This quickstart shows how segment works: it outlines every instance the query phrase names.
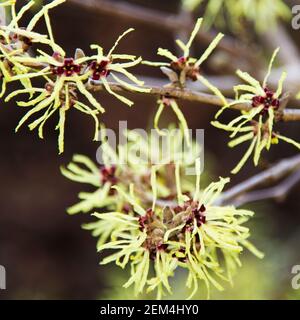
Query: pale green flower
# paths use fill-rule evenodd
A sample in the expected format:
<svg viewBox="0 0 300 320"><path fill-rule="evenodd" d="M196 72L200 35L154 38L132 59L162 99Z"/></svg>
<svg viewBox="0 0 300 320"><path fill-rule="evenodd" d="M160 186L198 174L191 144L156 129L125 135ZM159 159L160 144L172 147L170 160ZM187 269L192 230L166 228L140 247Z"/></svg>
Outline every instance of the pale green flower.
<svg viewBox="0 0 300 320"><path fill-rule="evenodd" d="M17 12L15 7L16 1L12 1L10 6L11 16L11 22L6 26L0 26L0 34L3 39L0 44L0 69L3 76L2 81L2 88L0 96L2 97L6 90L6 83L14 81L20 81L25 89L17 90L6 97L5 101L20 93L28 93L31 99L35 93L39 93L39 96L27 102L20 102L19 105L28 106L38 103L36 107L24 116L16 130L34 113L47 107L47 111L42 116L31 124L29 129L33 129L39 125L39 136L43 138L43 126L45 122L60 105L60 120L57 127L60 131L59 144L59 149L61 153L63 149L63 139L65 116L65 111L68 110L73 101L71 96L73 92L69 89L69 85L60 80L60 87L55 87L53 83L49 83L48 89L53 87L53 91L50 95L49 90L36 88L32 87L31 78L42 75L46 75L47 67L40 71L33 73L31 71L40 66L40 61L30 56L28 50L32 43L46 44L57 52L64 52L54 41L48 13L49 10L64 2L66 0L55 0L40 9L29 22L26 27L20 26L20 22L25 13L34 5L35 1L30 1ZM44 17L47 28L48 35L42 35L33 31L34 26ZM56 94L60 93L63 97L60 99L54 97L54 93ZM93 115L95 119L94 111Z"/></svg>
<svg viewBox="0 0 300 320"><path fill-rule="evenodd" d="M256 167L259 162L260 157L263 150L269 150L271 145L278 144L280 140L284 141L300 149L300 143L297 142L290 138L283 136L277 132L272 130L271 136L270 134L269 127L262 123L262 116L259 116L259 121L252 121L251 125L241 127L230 125L231 124L226 125L216 121L211 124L218 128L232 133L237 131L239 136L231 140L227 145L232 148L246 142L250 142L250 145L242 158L239 162L231 172L235 174L239 172L246 162L251 156L253 153L253 162Z"/></svg>
<svg viewBox="0 0 300 320"><path fill-rule="evenodd" d="M242 103L248 103L252 108L247 112L245 111L239 116L226 125L216 121L211 122L216 127L231 132L230 138L235 138L228 144L231 148L248 141L252 143L236 167L231 172L235 174L241 169L253 152L254 154L254 165L257 166L261 153L264 149L269 150L272 144L277 144L279 140L285 141L299 148L300 144L289 138L283 136L273 130L275 120L275 116L280 106L280 97L282 93L283 83L287 74L283 72L278 82L277 90L273 91L267 87L267 82L271 72L273 62L279 50L279 48L274 51L270 61L267 73L262 84L247 73L239 70L237 72L238 76L244 80L247 84L238 85L233 88L236 93L236 99L231 105ZM225 109L230 106L226 106L217 113L216 118ZM237 138L234 137L239 134L242 134ZM241 90L243 93L239 94Z"/></svg>
<svg viewBox="0 0 300 320"><path fill-rule="evenodd" d="M158 48L157 54L170 60L170 63L162 62L157 62L143 61L143 64L161 67L168 67L177 74L178 81L169 85L173 86L185 87L186 80L199 81L221 99L224 105L228 105L226 99L217 87L210 83L201 73L200 67L207 59L211 54L225 34L219 33L199 58L194 58L190 56L190 50L194 40L198 33L202 23L203 18L198 18L194 28L187 43L184 43L177 38L176 43L182 52L182 56L178 57L168 50L162 48ZM158 127L158 121L163 110L169 105L175 113L183 130L187 127L186 121L183 114L178 106L177 102L173 99L170 99L166 96L157 101L159 106L155 118L154 124L157 129Z"/></svg>
<svg viewBox="0 0 300 320"><path fill-rule="evenodd" d="M120 201L120 199L114 195L110 196L109 197L109 193L111 185L111 181L102 177L100 168L91 160L87 156L77 154L73 156L72 162L68 164L66 168L61 167L61 171L64 176L73 181L86 184L89 184L98 189L94 192L80 192L78 196L81 201L77 204L67 209L68 214L74 214L80 212L87 212L94 208L99 208L109 206L116 203L116 201Z"/></svg>
<svg viewBox="0 0 300 320"><path fill-rule="evenodd" d="M39 138L43 138L43 128L45 123L55 112L59 112L59 121L56 128L59 130L58 145L59 153L64 152L64 133L66 114L69 110L73 108L78 110L93 117L95 124L94 140L98 140L99 122L97 116L98 113L103 113L105 110L100 104L86 88L85 83L88 80L89 74L83 72L84 66L79 63L80 59L66 58L57 53L53 57L39 50L41 56L31 60L45 63L45 67L40 71L14 76L11 80L19 80L23 78L33 78L42 77L46 82L45 88L33 88L31 87L16 91L7 96L6 102L20 93L38 94L27 102L17 102L18 105L24 107L34 107L23 116L16 128L16 131L33 115L39 112L43 112L42 116L32 122L29 126L30 131L38 127ZM78 100L78 94L82 94L91 105L91 107Z"/></svg>
<svg viewBox="0 0 300 320"><path fill-rule="evenodd" d="M53 35L49 14L49 10L54 8L59 5L65 2L67 0L54 0L47 4L42 7L33 17L29 22L26 27L20 25L20 21L24 15L36 2L32 0L22 7L18 13L16 13L16 9L15 7L16 1L14 1L11 7L11 19L10 23L6 26L1 26L2 34L6 33L5 39L9 37L9 33L12 33L20 37L24 37L31 40L31 41L48 45L52 47L53 51L62 52L62 49L56 44L54 40ZM42 35L33 31L36 25L43 17L47 28L48 35Z"/></svg>
<svg viewBox="0 0 300 320"><path fill-rule="evenodd" d="M19 26L24 15L35 3L34 1L30 1L20 9L18 14L15 9L16 1L7 1L1 4L0 5L10 6L10 10L11 20L9 24L0 26L0 35L2 39L0 43L0 71L2 75L2 89L0 95L1 98L6 90L7 83L14 81L13 77L16 75L23 75L19 80L25 88L31 88L31 84L30 77L25 77L32 69L25 63L30 63L34 66L37 62L30 57L28 50L33 43L39 43L49 45L56 51L61 52L62 49L54 43L52 33L48 12L51 9L64 2L66 0L56 0L44 6L35 15L27 25L28 26ZM44 17L49 35L42 35L33 31L36 24L42 17Z"/></svg>
<svg viewBox="0 0 300 320"><path fill-rule="evenodd" d="M85 213L97 208L108 208L111 210L122 210L125 208L130 211L131 209L123 198L118 196L115 191L111 187L116 184L120 187L127 189L131 181L134 181L141 195L146 197L144 201L147 201L147 195L150 185L150 170L148 165L138 165L131 157L126 154L127 150L127 146L121 145L115 150L107 143L103 143L106 130L102 127L101 134L102 162L101 166L96 164L90 159L83 155L74 155L72 162L68 164L66 168L61 167L61 171L64 176L73 181L91 185L97 189L92 192L80 192L79 195L80 202L67 209L68 214L75 214L81 212Z"/></svg>
<svg viewBox="0 0 300 320"><path fill-rule="evenodd" d="M97 50L97 54L87 57L82 57L78 63L89 63L89 72L90 80L93 85L97 85L102 84L108 93L114 96L119 100L129 106L133 105L132 101L117 93L112 90L106 77L111 76L115 82L119 84L130 91L139 92L149 92L149 89L142 88L144 82L137 79L133 74L128 71L128 69L141 63L142 59L141 57L137 57L133 55L123 54L115 54L114 52L121 39L129 33L135 30L132 27L120 35L113 46L105 56L103 48L95 44L91 45L91 49ZM126 81L121 78L122 76L126 78ZM134 83L132 85L128 80ZM117 62L119 60L122 62ZM125 60L125 62L121 61Z"/></svg>

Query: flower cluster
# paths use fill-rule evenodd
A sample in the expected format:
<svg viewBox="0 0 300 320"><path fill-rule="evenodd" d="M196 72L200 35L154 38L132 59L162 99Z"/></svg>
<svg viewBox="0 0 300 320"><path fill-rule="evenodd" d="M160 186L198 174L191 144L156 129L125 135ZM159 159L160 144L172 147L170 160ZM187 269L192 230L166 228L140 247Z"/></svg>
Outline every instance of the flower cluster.
<svg viewBox="0 0 300 320"><path fill-rule="evenodd" d="M281 140L289 143L300 149L300 144L291 139L281 135L277 132L273 130L277 112L279 112L280 104L280 96L282 95L283 83L287 74L283 72L279 80L277 90L274 91L268 87L267 82L271 72L272 65L279 50L277 48L274 52L270 61L268 71L262 84L247 73L238 70L236 74L248 84L235 85L236 98L234 102L226 106L218 112L217 116L225 109L229 106L240 103L248 103L250 107L249 111L245 112L227 124L223 124L217 121L211 123L216 127L231 132L230 138L235 138L228 144L231 148L245 142L251 142L248 149L238 164L231 172L235 174L240 170L253 152L253 157L254 165L257 166L261 153L264 149L269 150L272 144L276 144ZM245 93L239 94L241 90ZM235 135L240 135L237 139Z"/></svg>
<svg viewBox="0 0 300 320"><path fill-rule="evenodd" d="M279 19L287 20L291 17L291 13L290 9L283 0L254 0L250 1L246 0L241 0L237 1L233 0L211 0L207 1L201 0L182 0L183 8L190 11L193 11L207 2L204 15L205 19L205 25L207 29L214 24L218 27L224 28L229 26L231 30L236 31L243 29L245 22L251 22L255 27L258 32L263 32L275 27Z"/></svg>
<svg viewBox="0 0 300 320"><path fill-rule="evenodd" d="M48 10L60 4L66 0L56 0L45 6L32 18L27 27L21 27L17 24L27 10L28 11L35 2L31 1L21 9L16 16L15 11L15 1L11 1L12 21L8 26L1 26L0 30L2 38L0 61L0 68L3 76L2 89L2 96L5 92L7 82L19 81L23 84L24 88L11 93L6 97L5 102L20 94L29 94L29 101L16 102L19 106L32 108L24 116L17 126L16 131L33 115L42 112L40 116L29 125L30 131L38 127L39 137L43 139L43 128L46 121L55 113L59 113L59 121L57 125L59 132L58 143L59 153L64 152L64 133L66 114L70 109L76 109L93 117L95 124L94 140L98 139L99 122L97 115L106 111L91 93L89 89L93 89L102 84L107 92L127 105L131 106L133 102L112 90L108 81L109 75L116 82L128 90L139 92L147 92L147 89L141 88L144 84L127 70L140 63L142 59L133 55L123 54L115 54L114 52L120 40L133 29L126 30L116 41L108 53L104 54L103 50L99 45L91 44L91 49L96 50L96 54L86 57L81 49L76 50L74 58L66 56L65 52L54 40ZM50 54L38 49L35 56L29 56L28 50L33 42L46 45L52 50ZM41 35L32 31L35 25L44 16L49 35ZM41 78L44 82L44 87L32 87L32 80ZM90 103L83 103L82 96Z"/></svg>
<svg viewBox="0 0 300 320"><path fill-rule="evenodd" d="M156 168L152 166L151 177L152 194L153 200L152 207L144 208L136 192L137 188L132 184L129 188L129 192L123 190L117 186L113 187L131 206L129 212L124 210L105 213L97 213L93 215L100 220L92 225L93 234L101 238L98 243L98 251L110 249L117 251L102 260L101 264L106 264L112 262L123 268L129 263L131 267L131 276L124 285L125 289L133 284L136 295L142 293L147 285L147 293L156 290L158 300L166 293L172 293L169 278L173 276L176 269L181 268L186 269L188 273L186 284L191 290L190 299L197 291L200 280L206 285L208 297L210 286L214 286L220 290L224 290L218 280L232 282L232 277L237 267L241 265L239 256L244 247L248 249L257 256L261 258L263 256L248 240L249 230L243 225L254 213L246 210L239 210L231 206L219 207L214 204L229 179L220 178L219 182L211 183L205 190L200 190L200 182L199 163L196 161L197 175L197 180L193 195L189 196L182 194L179 171L181 166L177 163L175 173L177 189L177 200L171 206L161 206L157 200L157 181ZM150 276L153 268L154 275Z"/></svg>

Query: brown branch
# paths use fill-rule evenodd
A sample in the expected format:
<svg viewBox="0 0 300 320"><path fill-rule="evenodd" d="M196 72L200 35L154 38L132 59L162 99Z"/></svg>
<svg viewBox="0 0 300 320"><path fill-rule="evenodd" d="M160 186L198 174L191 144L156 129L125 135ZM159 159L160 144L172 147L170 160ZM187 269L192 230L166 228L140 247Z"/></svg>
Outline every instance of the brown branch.
<svg viewBox="0 0 300 320"><path fill-rule="evenodd" d="M205 103L218 106L223 106L223 102L220 98L216 96L211 94L193 91L186 89L180 89L166 86L164 87L156 87L144 86L145 89L149 89L149 93L141 93L144 94L148 94L158 96L167 96L172 98L195 102ZM284 109L282 113L279 118L284 121L300 121L300 109ZM245 103L240 103L230 106L230 108L242 111L248 111L252 108L251 104ZM117 92L129 91L122 86L116 83L111 82L110 85L111 89ZM94 91L105 90L102 84L96 85L89 85L88 88L89 90ZM226 99L230 103L235 102L231 99ZM134 93L137 94L137 92Z"/></svg>
<svg viewBox="0 0 300 320"><path fill-rule="evenodd" d="M229 205L233 205L237 207L241 206L247 203L254 202L259 200L274 199L283 199L288 193L300 180L300 154L291 158L282 160L274 166L254 176L226 191L215 201L214 205L220 206ZM278 181L288 174L291 175L276 186L250 192L248 191L263 185L264 185ZM175 201L158 199L156 204L162 207L169 206L177 206ZM149 202L153 201L149 198Z"/></svg>
<svg viewBox="0 0 300 320"><path fill-rule="evenodd" d="M232 203L238 198L242 199L243 195L250 190L251 190L264 184L280 180L282 178L291 172L295 171L300 169L300 154L291 158L286 159L282 160L277 164L270 168L252 177L230 189L224 192L217 202L218 205ZM269 196L269 194L266 195Z"/></svg>
<svg viewBox="0 0 300 320"><path fill-rule="evenodd" d="M193 24L186 19L182 19L181 15L164 13L159 11L128 3L104 0L69 0L70 3L83 7L94 12L98 12L104 14L116 16L122 18L128 19L134 22L146 24L175 33L181 30L193 30ZM257 65L257 57L246 47L242 45L236 40L226 35L226 39L222 39L218 46L218 47L232 56L247 60L252 65ZM216 34L212 32L200 32L196 35L198 39L206 43L210 43L212 41Z"/></svg>
<svg viewBox="0 0 300 320"><path fill-rule="evenodd" d="M276 186L270 188L262 189L244 194L237 197L234 201L230 202L233 205L237 207L241 206L247 203L250 203L261 200L272 199L283 200L287 196L289 191L296 185L300 182L300 169L287 178L282 182Z"/></svg>
<svg viewBox="0 0 300 320"><path fill-rule="evenodd" d="M211 75L207 75L206 78L209 82L216 86L222 93L230 95L233 91L233 87L238 84L236 76L226 75L217 75L215 76ZM167 78L162 78L154 77L143 75L139 75L138 78L149 86L158 87L164 87L170 83ZM197 91L204 92L210 92L209 88L208 88L199 82L191 82L185 83L188 90L199 92ZM124 76L119 76L122 80L126 81L128 79Z"/></svg>

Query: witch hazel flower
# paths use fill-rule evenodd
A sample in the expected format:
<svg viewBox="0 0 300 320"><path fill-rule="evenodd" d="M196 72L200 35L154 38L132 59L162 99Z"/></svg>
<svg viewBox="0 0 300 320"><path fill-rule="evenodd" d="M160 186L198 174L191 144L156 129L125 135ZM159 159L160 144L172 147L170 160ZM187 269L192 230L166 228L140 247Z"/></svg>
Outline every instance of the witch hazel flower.
<svg viewBox="0 0 300 320"><path fill-rule="evenodd" d="M49 10L50 10L66 1L64 0L54 0L50 3L42 7L33 17L26 26L22 25L22 19L25 14L35 5L35 1L30 1L20 9L17 14L16 5L16 0L12 1L8 1L7 4L10 3L10 12L11 18L10 22L6 25L1 25L0 28L1 44L8 48L17 50L15 54L19 57L22 57L21 53L27 52L30 46L34 43L38 43L50 46L54 51L62 52L62 48L56 44L54 40L53 35L49 14ZM48 34L44 35L33 31L37 24L43 17L44 19Z"/></svg>
<svg viewBox="0 0 300 320"><path fill-rule="evenodd" d="M115 189L112 189L113 184L125 189L129 185L123 182L132 178L128 172L127 167L123 166L113 165L107 161L100 167L94 163L91 159L83 155L75 154L72 160L66 167L61 166L61 173L67 178L73 181L89 185L95 188L95 191L89 192L80 192L78 195L80 202L72 206L67 209L68 214L86 213L100 208L104 210L123 211L124 213L128 214L132 212L132 208L126 199L118 194ZM122 225L119 220L115 220L110 224L103 220L101 220L85 224L81 227L86 230L91 230L93 236L98 238L97 245L102 245L108 241L116 230L120 231L127 227L126 224ZM114 150L110 149L110 154L111 156Z"/></svg>
<svg viewBox="0 0 300 320"><path fill-rule="evenodd" d="M173 217L169 224L168 231L164 234L164 239L178 259L179 266L187 269L189 273L186 285L193 290L190 298L198 291L198 282L202 280L206 284L208 298L211 284L219 290L223 290L222 286L216 279L218 278L232 283L232 278L238 266L242 265L238 257L245 247L260 259L264 255L256 249L248 240L250 235L249 229L242 225L255 213L250 211L236 208L232 206L226 206L222 207L215 204L218 198L221 194L226 184L230 181L229 178L222 178L217 182L212 182L205 190L200 190L200 162L196 160L196 170L197 176L195 190L193 196L187 196L182 194L180 186L179 165L177 168L176 177L177 183L178 205L172 209L172 213ZM222 258L218 259L220 252L224 259L225 265L220 262Z"/></svg>
<svg viewBox="0 0 300 320"><path fill-rule="evenodd" d="M235 101L229 104L223 106L216 115L216 119L227 108L233 105L241 103L247 103L252 107L249 112L242 112L242 115L233 121L234 124L240 122L239 127L241 127L245 124L253 119L260 114L268 116L273 122L274 118L274 113L278 110L280 103L280 97L282 93L284 81L287 75L286 72L282 72L276 91L271 90L268 86L267 82L272 70L272 66L277 55L279 51L278 47L273 53L269 63L267 73L262 83L262 84L248 73L240 70L237 70L236 74L243 80L247 83L234 86L235 96Z"/></svg>
<svg viewBox="0 0 300 320"><path fill-rule="evenodd" d="M80 192L78 196L81 201L67 209L68 214L75 214L79 212L86 213L93 209L109 206L113 205L117 199L112 198L109 193L112 182L116 183L116 169L115 172L110 174L110 180L107 174L101 172L112 170L112 167L107 167L101 169L89 158L83 155L77 154L73 156L72 162L67 165L66 168L62 166L61 169L61 173L67 178L73 181L86 184L92 185L96 190L93 192Z"/></svg>
<svg viewBox="0 0 300 320"><path fill-rule="evenodd" d="M89 84L92 86L103 85L107 92L115 97L123 103L127 104L128 106L132 106L133 102L125 97L113 91L107 78L110 76L115 82L130 91L137 92L149 92L149 89L143 88L144 82L136 78L128 69L142 63L142 58L134 55L122 54L115 54L114 52L119 43L126 35L134 30L132 27L120 35L113 46L105 56L103 48L98 45L92 44L91 49L97 50L97 54L89 57L82 58L82 62L88 63L87 73L89 74Z"/></svg>
<svg viewBox="0 0 300 320"><path fill-rule="evenodd" d="M263 149L269 150L272 144L276 144L281 140L291 144L299 149L300 144L291 139L281 135L274 130L274 126L276 118L276 113L279 112L280 104L280 97L282 93L283 83L287 74L283 72L278 82L278 86L276 92L268 87L267 82L271 72L272 65L279 50L279 48L274 51L270 61L267 73L263 81L262 85L255 79L245 72L238 70L237 74L248 83L235 86L236 98L230 105L241 103L246 103L251 106L250 111L243 111L242 114L227 124L223 124L217 121L211 123L216 127L231 132L230 137L232 141L228 143L231 148L245 142L251 142L249 147L240 161L232 171L233 175L239 172L246 162L250 157L252 153L254 154L253 161L255 166L257 166ZM217 115L216 117L228 106L225 106ZM240 90L245 93L239 94ZM235 138L238 134L240 136Z"/></svg>
<svg viewBox="0 0 300 320"><path fill-rule="evenodd" d="M118 152L113 149L108 143L102 143L103 159L103 164L100 166L96 165L91 159L83 155L74 155L72 161L66 167L62 166L61 169L61 173L67 178L73 181L91 185L97 190L90 192L80 192L78 196L80 200L80 202L68 208L67 211L69 214L86 213L94 209L103 208L109 208L113 210L121 209L127 204L116 194L115 190L111 188L114 185L118 185L126 188L128 185L127 181L132 180L133 167L130 162L126 165L123 160L124 151L121 145L118 146ZM105 131L103 127L101 127L102 141L105 136ZM141 176L145 176L147 175L142 173ZM137 177L135 182L138 182Z"/></svg>
<svg viewBox="0 0 300 320"><path fill-rule="evenodd" d="M98 245L98 252L109 249L117 251L102 260L101 265L113 262L124 269L127 264L131 264L131 275L124 287L134 286L135 294L141 294L147 286L146 292L157 291L157 298L160 299L165 293L172 294L172 289L168 279L174 275L176 269L181 268L189 270L186 285L191 291L190 299L198 290L200 281L204 282L207 288L208 296L211 284L220 290L224 289L216 279L232 282L232 277L237 267L241 265L239 256L245 247L261 259L263 255L248 241L249 230L243 225L254 213L246 210L239 210L231 206L221 207L214 204L229 179L223 179L210 185L204 190L200 191L200 163L196 162L197 179L194 195L191 197L181 194L180 165L176 164L176 183L178 190L178 202L172 206L161 206L158 201L156 188L157 178L155 165L152 167L151 176L152 194L153 200L152 207L144 208L135 194L135 188L132 184L127 192L116 186L115 188L131 205L133 209L130 214L122 212L95 213L94 216L98 218L101 223L100 233L95 222L93 232L100 237L105 222L106 230L110 230L110 238L106 232L105 236L108 242ZM154 270L154 276L151 276L151 270Z"/></svg>
<svg viewBox="0 0 300 320"><path fill-rule="evenodd" d="M198 18L194 28L187 43L185 44L180 39L176 40L176 43L183 52L182 56L178 57L168 50L161 48L158 49L157 54L166 58L170 60L170 63L161 62L157 62L143 61L144 64L156 66L167 67L178 73L179 85L184 86L187 78L193 81L201 80L204 78L200 74L200 67L204 61L206 61L209 56L213 51L216 47L222 38L223 38L224 34L220 33L218 34L201 56L200 58L194 58L190 56L190 50L194 40L201 26L203 20L202 18ZM205 85L207 84L205 81Z"/></svg>
<svg viewBox="0 0 300 320"><path fill-rule="evenodd" d="M129 211L131 210L130 205L121 197L119 197L115 189L112 189L112 186L116 185L124 189L128 189L130 183L134 182L141 200L146 202L150 201L145 196L150 192L150 172L149 165L145 163L137 163L134 158L126 154L127 150L133 150L133 146L134 142L129 142L129 145L119 145L116 151L108 142L104 142L106 135L106 129L101 124L101 152L102 154L101 165L97 165L89 158L83 155L74 155L72 161L65 167L61 166L61 173L67 178L76 182L92 185L96 191L86 192L80 192L78 196L81 201L67 209L68 214L86 213L98 208L108 208L111 210L119 210L123 209ZM170 195L164 190L160 190L160 196L166 196ZM84 227L89 229L89 224Z"/></svg>
<svg viewBox="0 0 300 320"><path fill-rule="evenodd" d="M168 50L169 49L158 48L157 54L170 60L170 63L162 62L157 62L143 61L143 64L154 66L162 67L162 72L166 67L171 70L173 74L172 79L175 73L176 82L174 79L169 86L184 88L187 80L195 81L199 81L221 99L225 105L227 105L227 101L219 89L209 82L201 73L200 67L207 59L224 36L225 34L219 33L199 58L190 57L190 50L194 40L201 26L203 19L199 18L196 23L188 41L185 45L180 39L176 40L176 43L182 51L182 56L178 57ZM183 115L177 107L175 112L181 125L185 127L185 120ZM158 102L159 106L155 119L159 118L161 114L163 106L160 99Z"/></svg>
<svg viewBox="0 0 300 320"><path fill-rule="evenodd" d="M253 162L255 166L257 166L261 155L264 150L269 150L271 145L278 144L280 140L284 141L300 149L300 144L292 139L282 135L278 132L273 130L270 132L268 123L263 123L262 118L261 114L258 121L251 121L250 125L240 128L237 126L223 124L214 120L211 124L220 129L230 132L231 134L238 130L238 137L232 139L228 144L229 148L233 148L241 144L250 143L248 148L242 158L239 162L231 172L233 174L238 173L242 168L250 157L253 156Z"/></svg>
<svg viewBox="0 0 300 320"><path fill-rule="evenodd" d="M37 66L37 61L33 61L28 52L34 43L39 43L49 45L54 49L58 51L62 50L53 40L51 25L50 26L48 11L66 0L56 0L44 6L40 11L38 11L26 26L20 26L24 14L28 12L34 4L34 1L30 1L17 13L15 6L16 6L16 1L7 1L1 4L0 5L9 6L11 18L9 25L0 25L0 70L2 78L2 89L0 94L0 98L5 94L7 83L12 82L14 75L25 75L30 72L32 66ZM42 35L33 31L35 26L44 16L48 32L48 35ZM31 88L31 83L30 78L23 77L19 80L25 88Z"/></svg>
<svg viewBox="0 0 300 320"><path fill-rule="evenodd" d="M164 228L164 224L155 207L156 190L155 193L152 208L144 209L139 203L139 201L135 194L134 184L129 187L129 193L116 186L115 188L131 205L133 210L130 214L121 212L97 213L93 215L101 221L105 221L107 230L111 230L110 240L106 243L100 244L97 248L99 252L108 249L116 250L117 252L103 259L101 264L106 264L112 262L123 268L130 263L131 269L131 275L128 281L124 285L125 288L134 285L135 294L142 293L149 282L148 292L157 289L157 297L161 298L165 290L171 293L171 288L168 278L173 275L176 265L176 259L165 252L165 247L163 243ZM156 277L149 280L152 263L153 261ZM151 181L153 187L155 178L152 169ZM97 233L97 226L93 231Z"/></svg>
<svg viewBox="0 0 300 320"><path fill-rule="evenodd" d="M39 138L43 138L43 128L46 121L55 113L59 113L59 121L56 128L59 132L58 143L59 154L64 151L64 131L67 112L72 109L76 109L93 117L95 124L94 140L98 140L99 121L97 117L97 113L103 113L105 110L100 104L86 88L85 83L88 78L88 74L83 73L84 65L79 62L80 58L70 58L57 52L51 56L39 49L40 57L33 58L46 66L40 71L33 72L23 75L18 75L11 78L14 80L19 80L23 78L40 78L45 79L46 83L44 88L34 88L30 87L16 91L7 96L6 101L7 101L19 94L28 92L31 96L36 94L38 95L33 97L27 102L17 102L18 105L24 107L33 107L23 117L16 128L16 133L22 125L33 115L40 112L44 112L40 117L32 122L29 126L30 131L38 127ZM91 107L79 100L78 95L82 94L91 105Z"/></svg>

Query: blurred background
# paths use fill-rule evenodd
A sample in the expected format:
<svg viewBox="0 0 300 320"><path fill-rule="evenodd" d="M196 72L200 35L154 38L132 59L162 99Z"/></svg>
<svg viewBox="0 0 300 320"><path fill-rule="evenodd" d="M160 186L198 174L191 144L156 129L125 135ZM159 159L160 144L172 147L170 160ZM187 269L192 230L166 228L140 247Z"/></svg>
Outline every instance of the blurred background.
<svg viewBox="0 0 300 320"><path fill-rule="evenodd" d="M87 187L69 181L60 174L59 167L69 162L74 153L83 153L95 159L98 144L91 141L93 130L92 120L78 112L69 112L66 125L65 152L61 157L57 153L57 137L54 129L57 119L51 118L45 128L45 141L38 139L36 132L29 132L25 126L16 135L13 130L23 114L13 103L1 103L0 111L0 180L0 264L7 268L7 291L0 290L0 299L120 299L133 298L132 291L121 288L128 274L114 266L98 266L100 258L95 250L96 242L87 231L82 230L80 226L92 219L87 215L67 216L65 209L77 201L77 193ZM88 51L90 43L98 43L106 49L110 48L120 33L131 26L137 30L120 43L118 52L142 55L145 60L160 61L156 54L158 46L175 51L174 40L179 36L184 39L195 18L203 14L207 1L202 2L192 13L183 10L180 1L141 0L129 1L105 0L69 0L64 4L52 10L51 17L56 41L63 46L70 57L78 47ZM300 299L300 291L291 288L292 266L300 263L300 204L299 199L300 183L283 199L261 201L245 206L257 212L251 222L252 240L259 249L265 252L265 257L262 261L245 253L242 258L243 266L236 275L235 286L221 293L213 292L212 299ZM222 29L228 37L203 68L203 73L229 96L233 96L230 88L239 81L234 77L234 70L241 68L259 77L265 71L268 60L276 46L282 44L287 50L281 54L277 67L294 65L298 62L298 69L290 68L294 74L300 71L298 55L300 32L291 28L291 16L276 26L259 33L249 22L234 30L228 24L214 24L193 47L195 57L208 46L209 35ZM227 176L245 151L243 147L232 150L227 148L228 137L224 132L211 127L209 123L213 118L217 108L210 105L181 101L181 105L190 127L205 129L205 151L208 182L219 176ZM155 98L141 95L129 95L136 103L131 110L109 95L98 93L99 98L107 109L102 119L108 128L117 129L119 120L127 120L129 128L146 128L151 126L156 109ZM262 161L260 167L254 168L250 161L238 176L232 177L233 185L268 167L277 160L297 154L297 150L287 144L282 143L272 148ZM135 72L149 84L164 85L168 81L158 68L137 67ZM300 141L299 122L278 125L285 135ZM173 298L185 298L187 293L182 291L183 275L177 274ZM143 14L125 14L129 4L142 10ZM162 120L165 124L176 120L172 113L166 113ZM224 123L236 116L236 111L228 111L224 117ZM299 79L290 77L290 90L295 90ZM110 4L122 6L119 14ZM290 104L296 108L300 103L292 99ZM286 3L290 9L295 3L291 1ZM18 1L20 6L27 1ZM202 298L202 292L195 298ZM202 89L193 85L194 90ZM41 24L40 31L45 29Z"/></svg>

